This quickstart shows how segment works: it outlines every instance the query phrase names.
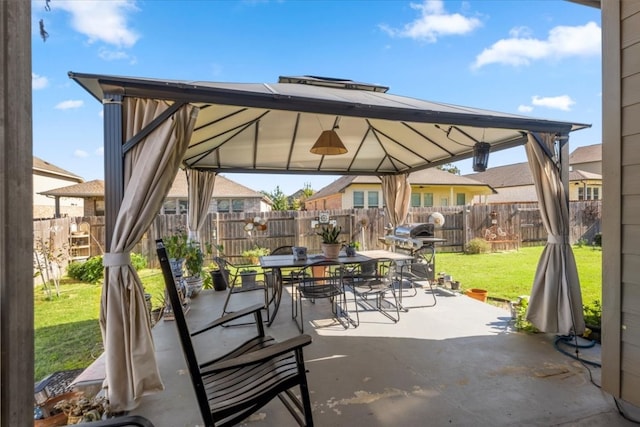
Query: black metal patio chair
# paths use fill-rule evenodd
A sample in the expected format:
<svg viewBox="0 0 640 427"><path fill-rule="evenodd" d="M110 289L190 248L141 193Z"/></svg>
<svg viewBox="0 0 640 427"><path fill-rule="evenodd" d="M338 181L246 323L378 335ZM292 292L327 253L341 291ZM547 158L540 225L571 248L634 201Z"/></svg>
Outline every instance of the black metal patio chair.
<svg viewBox="0 0 640 427"><path fill-rule="evenodd" d="M235 426L275 398L279 398L300 426L313 426L312 413L303 355L303 347L311 343L311 337L303 334L279 343L265 334L261 311L263 307L259 304L229 314L213 321L196 331L191 332L186 322L166 252L162 240L157 240L156 245L168 295L174 310L175 320L181 344L205 427ZM236 319L249 315L254 315L257 332L256 336L222 356L206 361L199 360L192 343L192 337L205 333Z"/></svg>
<svg viewBox="0 0 640 427"><path fill-rule="evenodd" d="M361 307L366 310L376 310L391 320L395 323L400 320L400 306L396 291L396 284L398 279L396 266L395 262L389 259L378 259L365 262L346 270L344 274L344 283L354 293L355 311L356 315L355 326L358 326L360 322L359 312Z"/></svg>
<svg viewBox="0 0 640 427"><path fill-rule="evenodd" d="M319 299L329 299L332 313L337 321L346 329L355 322L349 316L346 306L346 298L343 280L344 265L338 261L332 260L321 260L310 264L293 273L291 277L293 288L291 293L292 297L292 317L295 321L300 331L304 333L303 300L307 300L314 304Z"/></svg>

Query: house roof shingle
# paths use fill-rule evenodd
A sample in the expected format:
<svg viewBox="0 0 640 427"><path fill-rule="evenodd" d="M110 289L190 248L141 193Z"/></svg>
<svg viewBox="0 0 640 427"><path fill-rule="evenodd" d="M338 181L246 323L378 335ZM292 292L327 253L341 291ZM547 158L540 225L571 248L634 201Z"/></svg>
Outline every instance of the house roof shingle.
<svg viewBox="0 0 640 427"><path fill-rule="evenodd" d="M510 165L501 166L490 168L483 172L465 175L465 176L487 184L496 189L502 188L524 186L534 184L532 176L527 162L523 162ZM578 181L588 179L602 179L602 175L580 170L574 170L569 173L569 181Z"/></svg>
<svg viewBox="0 0 640 427"><path fill-rule="evenodd" d="M68 197L91 197L104 196L104 180L94 180L88 182L62 187L46 191L38 194L51 196ZM226 178L221 175L217 175L215 184L213 198L228 197L259 198L269 199L261 193L260 193ZM167 197L180 198L184 198L188 197L188 189L186 176L183 171L179 171L169 192Z"/></svg>
<svg viewBox="0 0 640 427"><path fill-rule="evenodd" d="M38 193L47 196L70 197L104 197L104 180L93 180L90 181L58 188Z"/></svg>
<svg viewBox="0 0 640 427"><path fill-rule="evenodd" d="M440 185L447 186L477 186L481 187L492 186L469 177L457 175L435 168L430 168L411 173L408 178L410 185L423 185L436 186ZM312 200L324 197L344 191L350 184L381 184L380 178L376 176L359 176L347 175L339 178L315 193L306 200ZM492 187L492 192L495 192Z"/></svg>
<svg viewBox="0 0 640 427"><path fill-rule="evenodd" d="M33 168L34 172L41 172L47 174L55 175L66 178L69 178L78 182L84 182L83 178L66 170L61 168L46 161L35 156L33 156Z"/></svg>
<svg viewBox="0 0 640 427"><path fill-rule="evenodd" d="M594 145L579 147L572 152L569 157L569 165L585 163L598 162L602 161L602 144L594 144Z"/></svg>

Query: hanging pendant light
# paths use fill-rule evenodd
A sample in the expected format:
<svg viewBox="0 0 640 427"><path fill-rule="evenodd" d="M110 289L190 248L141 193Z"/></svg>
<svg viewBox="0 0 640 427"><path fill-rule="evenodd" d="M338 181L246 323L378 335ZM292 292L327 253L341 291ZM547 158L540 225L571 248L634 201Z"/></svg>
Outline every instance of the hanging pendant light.
<svg viewBox="0 0 640 427"><path fill-rule="evenodd" d="M474 146L473 153L473 170L476 172L484 172L488 165L488 161L490 149L490 144L485 142L476 142Z"/></svg>
<svg viewBox="0 0 640 427"><path fill-rule="evenodd" d="M347 153L347 150L334 129L323 131L313 146L310 150L310 152L315 154L322 155L338 155Z"/></svg>

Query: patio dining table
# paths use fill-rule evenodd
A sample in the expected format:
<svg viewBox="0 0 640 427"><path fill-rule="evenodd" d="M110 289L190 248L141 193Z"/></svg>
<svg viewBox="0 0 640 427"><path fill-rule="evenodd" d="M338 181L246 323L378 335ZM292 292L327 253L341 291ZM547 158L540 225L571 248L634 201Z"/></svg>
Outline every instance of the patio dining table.
<svg viewBox="0 0 640 427"><path fill-rule="evenodd" d="M259 257L260 265L263 270L270 271L274 273L278 272L280 280L273 280L274 292L273 300L274 304L273 314L269 320L268 326L271 325L278 311L282 295L285 280L281 274L281 269L292 268L302 268L319 261L329 259L321 254L311 254L307 256L306 260L294 260L293 254L287 255L268 255ZM356 252L355 256L347 256L343 250L336 260L343 264L361 264L369 261L381 259L390 259L400 264L414 259L414 257L408 254L394 252L386 250L368 250Z"/></svg>

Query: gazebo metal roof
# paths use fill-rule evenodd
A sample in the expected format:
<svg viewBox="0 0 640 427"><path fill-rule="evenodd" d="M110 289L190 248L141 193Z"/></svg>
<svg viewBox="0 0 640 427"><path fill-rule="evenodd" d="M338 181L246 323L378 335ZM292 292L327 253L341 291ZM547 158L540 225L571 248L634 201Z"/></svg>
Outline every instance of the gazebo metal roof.
<svg viewBox="0 0 640 427"><path fill-rule="evenodd" d="M471 157L475 143L481 141L490 143L492 152L524 144L528 131L564 134L591 126L586 124L562 122L423 100L388 93L386 87L346 80L311 76L280 77L279 83L221 83L96 75L69 72L69 76L101 102L107 103L105 93L189 103L200 107L195 129L183 162L185 166L198 169L211 169L220 172L297 173L375 175L395 174L419 170ZM348 150L347 154L336 156L321 156L308 152L321 132L328 129L335 129Z"/></svg>

